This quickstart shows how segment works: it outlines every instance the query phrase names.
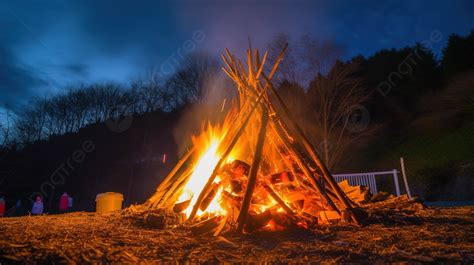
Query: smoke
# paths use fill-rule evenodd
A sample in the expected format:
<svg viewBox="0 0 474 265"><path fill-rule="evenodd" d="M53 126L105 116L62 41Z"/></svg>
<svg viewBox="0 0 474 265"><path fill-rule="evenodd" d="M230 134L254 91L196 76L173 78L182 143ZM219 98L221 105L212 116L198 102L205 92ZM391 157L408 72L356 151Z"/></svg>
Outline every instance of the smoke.
<svg viewBox="0 0 474 265"><path fill-rule="evenodd" d="M296 36L300 35L304 32L317 30L323 32L324 23L319 23L327 7L324 2L318 4L316 9L316 5L310 1L288 1L284 0L276 1L196 1L200 4L192 5L192 9L187 5L179 5L177 9L178 25L188 32L190 25L200 25L200 30L206 31L206 39L205 48L217 54L222 53L225 47L238 54L242 54L248 46L248 39L251 38L253 48L263 49L272 37L281 32L290 32ZM206 16L202 16L205 12Z"/></svg>
<svg viewBox="0 0 474 265"><path fill-rule="evenodd" d="M173 135L178 146L178 153L183 154L191 145L191 139L193 135L197 135L210 123L215 125L223 121L232 104L232 100L236 95L236 90L233 83L222 73L218 72L209 76L204 82L203 91L203 95L201 99L188 106L183 110L179 120L173 129Z"/></svg>

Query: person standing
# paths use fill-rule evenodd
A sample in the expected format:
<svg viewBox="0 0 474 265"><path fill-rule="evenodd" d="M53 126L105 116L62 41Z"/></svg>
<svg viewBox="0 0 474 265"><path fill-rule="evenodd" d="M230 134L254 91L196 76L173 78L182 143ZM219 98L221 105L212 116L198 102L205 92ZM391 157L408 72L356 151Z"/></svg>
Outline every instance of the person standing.
<svg viewBox="0 0 474 265"><path fill-rule="evenodd" d="M70 212L72 211L73 203L73 198L70 196L68 196L68 211Z"/></svg>
<svg viewBox="0 0 474 265"><path fill-rule="evenodd" d="M5 202L3 194L0 193L0 217L3 217L5 212Z"/></svg>
<svg viewBox="0 0 474 265"><path fill-rule="evenodd" d="M67 193L65 191L60 198L59 205L59 211L62 213L67 212L68 208L68 199L69 197Z"/></svg>
<svg viewBox="0 0 474 265"><path fill-rule="evenodd" d="M43 204L41 196L38 195L36 198L36 200L33 205L31 213L35 215L41 215L43 212Z"/></svg>

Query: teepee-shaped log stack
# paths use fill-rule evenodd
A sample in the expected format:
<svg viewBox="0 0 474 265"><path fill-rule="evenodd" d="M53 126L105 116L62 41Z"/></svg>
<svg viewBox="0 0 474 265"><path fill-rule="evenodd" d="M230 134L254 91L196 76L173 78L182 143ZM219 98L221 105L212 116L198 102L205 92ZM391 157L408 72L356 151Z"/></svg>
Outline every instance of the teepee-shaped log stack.
<svg viewBox="0 0 474 265"><path fill-rule="evenodd" d="M234 173L224 173L237 163L248 167L239 174L244 178L238 178L243 184L239 191L221 189L220 200L227 200L224 204L231 204L238 212L233 219L237 231L243 231L255 219L255 215L271 216L271 211L282 212L289 216L294 222L307 221L313 217L320 218L324 215L328 219L327 214L332 213L342 220L359 223L351 202L338 185L295 120L285 103L270 81L277 70L286 50L286 45L267 75L264 66L267 59L267 51L261 59L258 50L247 49L246 66L226 49L225 53L222 57L225 64L224 71L236 84L240 101L219 144L219 158L202 188L191 206L190 201L178 202L184 186L192 175L194 168L191 161L200 147L195 145L184 155L161 184L155 194L143 205L149 208L174 208L176 212L192 206L188 219L189 223L196 221L198 210L205 211L209 202L210 194L215 195L217 186L224 182L239 183ZM235 163L229 164L230 154L237 148L242 149L246 149ZM258 200L262 201L271 200L274 206L264 207L258 212ZM291 180L291 185L279 185L278 180ZM317 210L311 210L311 205L316 205ZM249 165L241 160L249 161ZM313 200L319 203L312 204Z"/></svg>

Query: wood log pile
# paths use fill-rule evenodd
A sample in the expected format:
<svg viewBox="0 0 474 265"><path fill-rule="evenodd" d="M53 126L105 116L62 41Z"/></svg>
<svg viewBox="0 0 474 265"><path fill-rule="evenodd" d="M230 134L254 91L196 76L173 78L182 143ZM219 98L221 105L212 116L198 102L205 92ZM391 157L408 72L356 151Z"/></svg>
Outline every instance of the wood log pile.
<svg viewBox="0 0 474 265"><path fill-rule="evenodd" d="M260 230L268 230L277 231L296 227L307 228L317 225L323 225L339 223L346 217L331 209L329 205L324 203L320 194L313 189L302 189L297 183L297 179L304 179L301 174L285 171L259 177L249 208L249 214L243 230L248 233ZM219 182L213 184L208 194L204 197L200 210L205 211L220 189L227 187L229 188L222 191L220 200L227 214L224 218L220 216L211 216L205 215L198 219L199 221L188 226L194 235L213 234L217 236L223 232L235 227L237 222L239 210L242 205L244 192L247 188L250 165L240 160L236 160L223 166L222 170L217 174ZM391 197L382 193L372 196L368 188L364 186L351 186L347 180L337 183L350 200L358 207L373 202ZM189 200L174 204L173 210L174 214L180 216L181 219L172 216L172 221L164 225L161 219L153 220L153 213L148 215L152 218L151 226L156 228L173 226L184 224L183 212L189 205ZM361 214L360 208L355 208L356 214ZM362 213L360 216L366 219L366 214ZM294 174L300 174L296 178Z"/></svg>
<svg viewBox="0 0 474 265"><path fill-rule="evenodd" d="M346 195L354 202L360 205L361 204L369 202L371 198L371 196L369 188L365 186L351 186L348 181L349 180L344 180L338 183L338 184Z"/></svg>
<svg viewBox="0 0 474 265"><path fill-rule="evenodd" d="M179 213L186 212L188 224L197 229L200 235L203 227L218 232L230 228L241 232L251 232L267 228L277 230L286 227L297 226L307 228L320 224L329 224L342 221L360 224L359 215L363 210L353 208L363 201L364 193L361 189L345 186L347 193L336 182L286 105L271 81L285 53L287 46L285 46L267 75L265 66L267 51L261 58L257 49L248 48L244 63L226 49L222 57L224 64L223 71L235 82L239 97L237 103L228 114L229 122L225 127L225 133L218 137L218 152L216 160L208 170L209 175L199 173L205 181L204 186L198 185L200 190L188 189L191 198L183 201L178 201L190 178L194 177L192 158L194 153L207 153L206 147L194 144L165 179L156 192L144 205L148 209L167 208ZM215 209L215 200L219 200L220 209ZM234 149L246 149L239 153ZM354 197L357 201L352 201L350 196ZM229 162L231 156L235 159Z"/></svg>
<svg viewBox="0 0 474 265"><path fill-rule="evenodd" d="M284 171L259 177L249 207L248 217L244 227L245 232L250 233L259 230L283 230L288 228L297 227L307 228L319 224L326 224L341 221L341 215L331 209L329 205L323 202L320 194L313 189L304 189L299 186L292 172ZM239 210L241 207L248 184L248 177L250 165L240 160L236 160L224 166L222 171L217 174L220 182L214 183L208 194L204 198L200 208L204 212L212 199L213 200L219 188L230 187L222 191L220 202L227 214L225 220L229 225L227 229L234 227L237 223ZM194 234L213 233L218 235L224 228L216 234L217 229L224 220L220 218L202 216L197 224L190 225ZM175 213L182 213L184 209L181 205L187 205L188 201L176 203L173 209Z"/></svg>

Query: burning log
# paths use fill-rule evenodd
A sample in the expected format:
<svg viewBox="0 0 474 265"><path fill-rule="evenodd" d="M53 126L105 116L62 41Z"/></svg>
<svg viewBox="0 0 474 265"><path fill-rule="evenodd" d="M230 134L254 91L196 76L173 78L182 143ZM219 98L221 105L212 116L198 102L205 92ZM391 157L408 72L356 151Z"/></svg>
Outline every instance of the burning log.
<svg viewBox="0 0 474 265"><path fill-rule="evenodd" d="M277 230L282 230L286 228L296 227L295 219L291 216L286 213L280 212L277 213L274 213L272 216L272 221L277 225L279 229Z"/></svg>
<svg viewBox="0 0 474 265"><path fill-rule="evenodd" d="M307 197L308 195L305 193L309 193L299 188L294 187L296 186L291 185L290 186L286 186L281 190L283 190L285 194L285 198L290 202L300 201L304 201Z"/></svg>
<svg viewBox="0 0 474 265"><path fill-rule="evenodd" d="M231 180L230 185L231 183L231 188L232 192L236 193L240 193L243 192L243 183L241 181L237 180Z"/></svg>
<svg viewBox="0 0 474 265"><path fill-rule="evenodd" d="M193 225L190 227L192 234L196 236L201 235L212 232L215 229L219 226L222 217L218 216L209 219L198 223Z"/></svg>
<svg viewBox="0 0 474 265"><path fill-rule="evenodd" d="M221 234L225 227L226 226L228 217L226 216L220 220L219 223L218 227L215 230L213 234L213 236L219 236Z"/></svg>
<svg viewBox="0 0 474 265"><path fill-rule="evenodd" d="M238 231L242 232L245 224L247 220L247 216L250 203L257 180L257 175L262 157L262 153L267 126L268 120L268 113L265 111L263 111L261 117L262 118L261 123L260 130L258 135L256 149L254 154L254 158L252 164L249 174L249 178L246 191L244 197L238 218Z"/></svg>
<svg viewBox="0 0 474 265"><path fill-rule="evenodd" d="M190 204L191 200L190 199L182 202L180 202L175 204L173 208L173 211L176 213L180 213L184 211Z"/></svg>
<svg viewBox="0 0 474 265"><path fill-rule="evenodd" d="M316 199L313 199L309 198L305 200L303 208L303 212L308 214L314 217L319 217L321 211L327 210L321 205L322 204L317 202L320 200Z"/></svg>
<svg viewBox="0 0 474 265"><path fill-rule="evenodd" d="M216 195L218 191L220 184L218 183L214 183L211 188L210 192L208 194L203 200L201 204L200 209L203 211L205 211L209 205Z"/></svg>
<svg viewBox="0 0 474 265"><path fill-rule="evenodd" d="M335 211L321 211L319 215L320 218L317 220L320 221L320 224L329 224L332 222L337 220L341 220L341 215Z"/></svg>
<svg viewBox="0 0 474 265"><path fill-rule="evenodd" d="M269 223L272 218L272 214L270 210L267 210L262 213L254 215L250 214L249 214L247 222L245 226L245 231L250 233L255 231L265 226Z"/></svg>
<svg viewBox="0 0 474 265"><path fill-rule="evenodd" d="M223 190L222 193L222 200L226 202L224 206L223 207L227 212L231 221L237 222L237 218L241 205L242 197L233 195L227 191Z"/></svg>
<svg viewBox="0 0 474 265"><path fill-rule="evenodd" d="M271 184L276 184L292 182L294 181L294 177L292 173L287 171L283 171L285 172L282 172L270 175L269 178Z"/></svg>
<svg viewBox="0 0 474 265"><path fill-rule="evenodd" d="M237 208L240 208L241 200L242 202L242 197L233 195L230 193L224 190L222 193L223 198L228 204Z"/></svg>
<svg viewBox="0 0 474 265"><path fill-rule="evenodd" d="M295 216L295 214L291 208L287 206L285 202L278 196L272 188L267 185L264 184L262 185L265 189L270 195L285 211L292 216Z"/></svg>
<svg viewBox="0 0 474 265"><path fill-rule="evenodd" d="M241 176L242 175L248 176L250 169L250 165L240 160L235 160L231 163L230 168L230 170L233 174Z"/></svg>
<svg viewBox="0 0 474 265"><path fill-rule="evenodd" d="M284 192L286 201L289 202L289 206L292 206L292 208L302 209L303 208L305 199L309 196L307 191L303 190L304 189L294 187L293 185L292 185L284 187L285 188L281 190Z"/></svg>
<svg viewBox="0 0 474 265"><path fill-rule="evenodd" d="M292 202L291 201L290 206L292 206L294 208L299 209L301 210L304 206L304 200L297 200Z"/></svg>

